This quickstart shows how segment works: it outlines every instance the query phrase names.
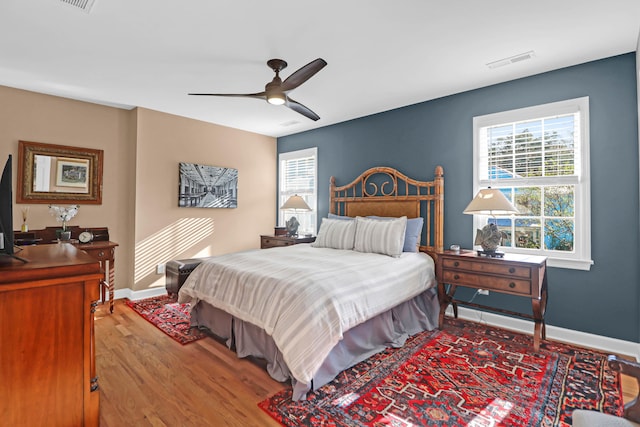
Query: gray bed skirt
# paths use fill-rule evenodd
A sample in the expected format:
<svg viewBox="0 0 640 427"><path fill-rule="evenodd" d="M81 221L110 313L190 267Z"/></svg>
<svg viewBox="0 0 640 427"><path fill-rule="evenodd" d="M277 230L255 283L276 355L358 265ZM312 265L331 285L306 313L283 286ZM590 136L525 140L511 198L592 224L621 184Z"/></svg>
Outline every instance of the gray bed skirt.
<svg viewBox="0 0 640 427"><path fill-rule="evenodd" d="M311 383L302 383L293 378L279 350L270 336L257 326L233 317L227 313L201 301L193 307L191 318L192 326L206 327L211 333L224 340L229 348L234 349L240 358L251 356L265 359L267 371L271 377L280 382L291 381L294 400L304 399L308 391L317 389L329 382L342 371L389 347L402 347L408 337L422 331L435 329L438 324L439 305L436 288L432 288L419 295L345 332L342 340L336 344L322 365Z"/></svg>

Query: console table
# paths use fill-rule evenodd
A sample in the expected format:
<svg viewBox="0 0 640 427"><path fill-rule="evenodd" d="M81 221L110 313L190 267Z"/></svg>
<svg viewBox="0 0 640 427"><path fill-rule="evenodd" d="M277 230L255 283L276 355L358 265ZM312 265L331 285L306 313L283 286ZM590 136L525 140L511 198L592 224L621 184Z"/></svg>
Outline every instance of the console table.
<svg viewBox="0 0 640 427"><path fill-rule="evenodd" d="M0 326L0 389L0 404L1 424L9 426L99 426L99 389L95 363L94 311L98 295L98 285L103 275L98 262L92 257L70 244L26 246L17 255L26 262L7 256L0 256Z"/></svg>
<svg viewBox="0 0 640 427"><path fill-rule="evenodd" d="M534 350L538 351L541 340L546 338L544 315L546 310L547 292L546 257L511 254L505 254L504 258L495 258L477 255L476 251L464 250L460 252L446 251L438 256L438 292L440 304L439 323L439 329L443 327L445 312L449 304L453 306L454 316L457 317L457 304L480 308L525 318L531 319L535 322L534 333ZM470 302L455 299L454 295L458 286L484 290L530 298L533 314L520 313Z"/></svg>
<svg viewBox="0 0 640 427"><path fill-rule="evenodd" d="M104 275L103 279L101 282L101 299L104 304L106 291L108 288L109 302L109 310L113 314L114 304L115 274L115 249L119 244L111 241L94 241L86 244L76 242L72 244L82 250L83 250L95 259L99 261Z"/></svg>
<svg viewBox="0 0 640 427"><path fill-rule="evenodd" d="M120 245L109 240L109 233L107 227L90 227L68 226L67 230L71 231L71 239L69 243L86 252L99 262L103 272L103 278L100 283L101 291L101 299L103 303L105 302L106 290L108 290L109 300L109 309L112 314L114 306L115 272L115 248ZM58 243L56 232L61 227L46 227L45 229L37 230L33 230L26 232L14 232L14 241L17 246L24 246L50 244ZM94 238L92 242L83 244L78 241L78 235L84 231L89 231L93 234Z"/></svg>

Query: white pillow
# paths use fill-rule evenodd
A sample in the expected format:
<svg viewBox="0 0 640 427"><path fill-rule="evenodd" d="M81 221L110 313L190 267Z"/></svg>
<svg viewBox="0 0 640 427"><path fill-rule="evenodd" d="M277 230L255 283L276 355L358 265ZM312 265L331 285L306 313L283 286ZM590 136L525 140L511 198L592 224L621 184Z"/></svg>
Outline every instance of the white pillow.
<svg viewBox="0 0 640 427"><path fill-rule="evenodd" d="M359 252L378 253L395 257L399 257L403 251L407 221L407 216L393 219L376 219L360 217L356 217L356 227L354 249ZM349 223L353 221L341 221Z"/></svg>
<svg viewBox="0 0 640 427"><path fill-rule="evenodd" d="M316 238L315 242L311 244L312 247L323 248L343 249L352 250L354 246L354 241L356 226L356 222L333 219L323 218L319 231Z"/></svg>

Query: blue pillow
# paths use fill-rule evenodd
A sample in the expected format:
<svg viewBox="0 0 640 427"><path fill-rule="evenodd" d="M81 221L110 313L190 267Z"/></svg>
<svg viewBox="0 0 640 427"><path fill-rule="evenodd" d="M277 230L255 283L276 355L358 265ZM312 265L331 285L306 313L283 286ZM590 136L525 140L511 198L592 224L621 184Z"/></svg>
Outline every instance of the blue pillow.
<svg viewBox="0 0 640 427"><path fill-rule="evenodd" d="M347 216L343 216L334 214L333 213L329 213L328 216L329 219L348 220L354 220L355 218Z"/></svg>
<svg viewBox="0 0 640 427"><path fill-rule="evenodd" d="M423 228L424 218L419 217L415 218L407 219L404 244L403 248L403 252L418 252L418 246L420 242L422 229ZM391 217L386 217L370 216L367 218L380 219L396 219ZM350 217L343 217L344 219L348 219Z"/></svg>

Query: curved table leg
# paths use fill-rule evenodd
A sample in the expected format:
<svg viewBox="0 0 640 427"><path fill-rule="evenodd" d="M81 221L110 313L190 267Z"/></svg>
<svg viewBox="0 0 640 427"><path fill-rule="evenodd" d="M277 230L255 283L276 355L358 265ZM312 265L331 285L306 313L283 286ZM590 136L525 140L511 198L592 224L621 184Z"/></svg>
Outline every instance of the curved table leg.
<svg viewBox="0 0 640 427"><path fill-rule="evenodd" d="M444 324L444 319L446 310L449 304L453 305L454 317L457 318L458 316L458 308L457 303L453 301L453 296L456 290L456 285L450 285L448 293L446 290L444 283L438 283L438 292L440 304L439 323L439 329L442 329Z"/></svg>

